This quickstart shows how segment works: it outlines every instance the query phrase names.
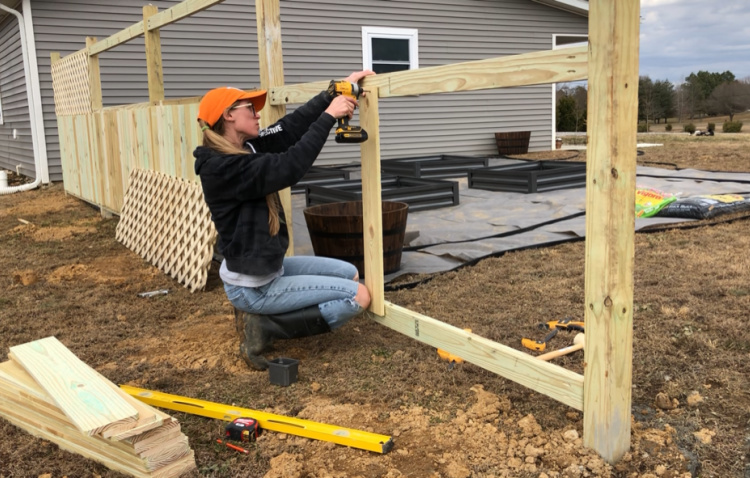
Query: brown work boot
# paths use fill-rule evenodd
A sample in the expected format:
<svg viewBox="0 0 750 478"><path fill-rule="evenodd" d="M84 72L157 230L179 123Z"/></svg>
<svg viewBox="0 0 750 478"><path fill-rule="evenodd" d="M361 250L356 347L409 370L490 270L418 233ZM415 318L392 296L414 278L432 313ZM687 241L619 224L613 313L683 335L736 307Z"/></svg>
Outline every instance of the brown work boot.
<svg viewBox="0 0 750 478"><path fill-rule="evenodd" d="M239 309L235 308L235 326L240 339L239 351L242 358L251 368L258 370L266 370L268 367L267 359L259 354L272 345L274 339L263 326L262 321L267 320L264 316L245 312Z"/></svg>

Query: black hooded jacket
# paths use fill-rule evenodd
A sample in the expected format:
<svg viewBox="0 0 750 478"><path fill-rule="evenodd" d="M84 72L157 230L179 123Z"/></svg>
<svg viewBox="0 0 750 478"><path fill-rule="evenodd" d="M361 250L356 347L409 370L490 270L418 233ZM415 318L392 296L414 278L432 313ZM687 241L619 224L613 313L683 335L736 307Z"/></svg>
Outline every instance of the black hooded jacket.
<svg viewBox="0 0 750 478"><path fill-rule="evenodd" d="M269 212L266 200L267 195L291 186L301 180L321 151L335 122L332 116L324 112L332 100L328 93L322 92L304 105L261 132L258 138L249 141L257 152L244 154L223 154L201 145L193 153L196 159L194 169L200 177L205 199L210 211L219 236L218 247L230 271L248 275L263 276L278 271L281 267L289 242L288 230L285 223L283 210L279 210L280 230L276 236L270 236L268 220Z"/></svg>

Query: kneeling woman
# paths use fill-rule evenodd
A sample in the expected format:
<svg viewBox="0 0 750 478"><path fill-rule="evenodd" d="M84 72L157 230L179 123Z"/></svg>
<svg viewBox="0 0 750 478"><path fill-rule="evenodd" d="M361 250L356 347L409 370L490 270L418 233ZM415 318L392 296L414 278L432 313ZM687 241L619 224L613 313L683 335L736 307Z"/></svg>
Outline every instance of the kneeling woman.
<svg viewBox="0 0 750 478"><path fill-rule="evenodd" d="M203 134L203 145L195 150L195 171L200 177L206 202L219 235L218 248L224 258L219 271L227 296L235 308L235 320L240 339L240 353L248 365L260 371L268 367L267 360L260 354L278 338L297 338L323 333L339 327L368 307L370 302L369 292L358 280L357 269L349 263L322 257L284 257L290 240L278 191L296 184L304 176L322 149L337 118L352 117L357 101L345 96L334 96L324 91L265 130L259 131L259 112L265 104L266 91L261 90L246 92L235 88L223 87L209 91L200 101L198 118ZM365 71L351 74L346 80L355 83L373 72Z"/></svg>

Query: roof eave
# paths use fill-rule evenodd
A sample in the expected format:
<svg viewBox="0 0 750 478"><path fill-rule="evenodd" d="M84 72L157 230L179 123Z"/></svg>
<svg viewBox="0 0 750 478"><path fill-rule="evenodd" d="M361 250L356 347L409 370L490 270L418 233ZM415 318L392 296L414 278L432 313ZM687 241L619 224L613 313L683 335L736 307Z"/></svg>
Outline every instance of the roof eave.
<svg viewBox="0 0 750 478"><path fill-rule="evenodd" d="M531 0L554 8L555 8L570 12L582 16L588 17L589 13L589 2L584 0Z"/></svg>

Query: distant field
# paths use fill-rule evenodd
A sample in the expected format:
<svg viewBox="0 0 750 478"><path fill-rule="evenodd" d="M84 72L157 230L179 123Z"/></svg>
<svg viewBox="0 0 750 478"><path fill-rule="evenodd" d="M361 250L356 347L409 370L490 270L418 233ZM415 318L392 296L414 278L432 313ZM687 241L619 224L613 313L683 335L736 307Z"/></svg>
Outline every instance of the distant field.
<svg viewBox="0 0 750 478"><path fill-rule="evenodd" d="M677 118L671 118L667 121L673 128L672 133L683 133L683 124L693 123L698 130L706 130L708 123L714 123L716 127L716 132L721 134L721 127L724 122L729 120L729 116L718 116L716 117L709 117L689 119L685 118L678 122ZM750 111L745 111L747 112L735 114L733 120L743 122L743 128L741 133L750 133ZM665 128L666 124L663 122L659 124L649 123L649 132L665 132Z"/></svg>
<svg viewBox="0 0 750 478"><path fill-rule="evenodd" d="M729 119L728 116L717 116L715 117L709 117L689 119L685 118L678 122L676 118L670 118L667 123L672 125L672 131L667 133L665 129L666 123L655 124L651 123L649 126L649 133L639 133L639 142L662 142L651 138L647 138L650 134L654 133L670 135L684 135L683 126L689 123L695 124L696 130L706 131L708 123L714 123L716 134L722 134L722 124ZM734 115L734 121L740 121L743 123L742 132L727 134L727 138L731 138L734 135L738 135L744 140L744 135L750 135L750 111ZM557 134L563 138L563 144L575 144L577 145L586 143L586 133L582 132L575 133L569 132L558 132Z"/></svg>

